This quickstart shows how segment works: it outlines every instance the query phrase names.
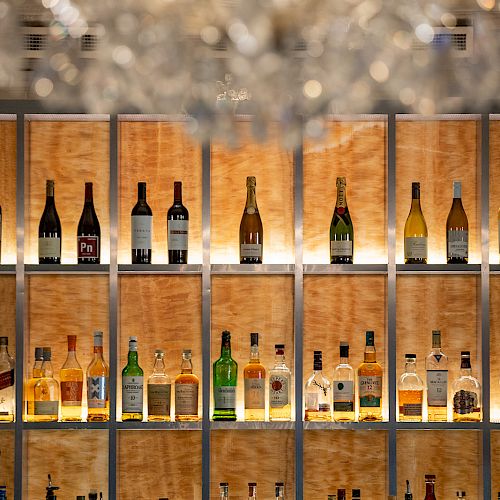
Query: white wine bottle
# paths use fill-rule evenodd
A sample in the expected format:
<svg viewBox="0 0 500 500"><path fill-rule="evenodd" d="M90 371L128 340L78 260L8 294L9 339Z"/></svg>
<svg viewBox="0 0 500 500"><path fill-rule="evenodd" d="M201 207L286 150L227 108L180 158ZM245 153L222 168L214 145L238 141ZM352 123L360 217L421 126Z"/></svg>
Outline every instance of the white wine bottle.
<svg viewBox="0 0 500 500"><path fill-rule="evenodd" d="M428 235L427 226L420 205L420 182L412 182L412 199L411 208L405 224L404 233L404 255L406 264L427 264L427 243Z"/></svg>
<svg viewBox="0 0 500 500"><path fill-rule="evenodd" d="M447 219L446 226L447 254L447 264L466 264L468 261L468 222L466 214L462 204L461 195L461 181L453 181L453 202Z"/></svg>

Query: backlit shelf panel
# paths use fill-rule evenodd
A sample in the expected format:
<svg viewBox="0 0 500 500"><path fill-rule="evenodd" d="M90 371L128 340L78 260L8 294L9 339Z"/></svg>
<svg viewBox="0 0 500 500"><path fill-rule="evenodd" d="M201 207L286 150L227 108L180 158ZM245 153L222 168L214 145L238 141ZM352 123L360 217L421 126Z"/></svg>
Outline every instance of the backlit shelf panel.
<svg viewBox="0 0 500 500"><path fill-rule="evenodd" d="M397 274L480 274L481 270L481 264L397 264L396 268Z"/></svg>
<svg viewBox="0 0 500 500"><path fill-rule="evenodd" d="M202 274L202 264L126 264L118 264L118 274L174 274L178 275L183 274Z"/></svg>
<svg viewBox="0 0 500 500"><path fill-rule="evenodd" d="M318 275L341 274L387 274L388 264L339 264L341 265L333 264L304 264L304 274Z"/></svg>
<svg viewBox="0 0 500 500"><path fill-rule="evenodd" d="M295 429L295 422L261 422L239 421L230 422L216 421L211 421L210 426L211 430L291 430Z"/></svg>
<svg viewBox="0 0 500 500"><path fill-rule="evenodd" d="M294 274L295 268L294 264L211 264L211 274L236 274L240 275L245 274L253 275L258 274L277 274L281 275L286 274Z"/></svg>
<svg viewBox="0 0 500 500"><path fill-rule="evenodd" d="M25 267L25 273L30 274L109 274L110 267L109 264L61 264L63 265L55 264L27 264Z"/></svg>

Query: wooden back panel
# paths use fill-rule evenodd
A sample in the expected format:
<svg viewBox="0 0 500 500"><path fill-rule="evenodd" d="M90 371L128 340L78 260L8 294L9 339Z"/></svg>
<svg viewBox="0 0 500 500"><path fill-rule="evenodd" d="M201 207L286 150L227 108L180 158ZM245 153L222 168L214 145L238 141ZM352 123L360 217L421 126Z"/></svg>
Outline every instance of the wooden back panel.
<svg viewBox="0 0 500 500"><path fill-rule="evenodd" d="M0 277L0 336L7 336L9 344L9 353L15 358L16 346L15 342L16 338L15 321L16 323L16 280L15 276L4 275Z"/></svg>
<svg viewBox="0 0 500 500"><path fill-rule="evenodd" d="M500 355L500 276L496 275L490 275L490 364L490 400L491 420L496 421L500 421L500 368L497 361Z"/></svg>
<svg viewBox="0 0 500 500"><path fill-rule="evenodd" d="M489 233L490 263L500 263L499 249L500 245L499 238L499 221L498 216L500 208L500 182L498 182L500 175L500 120L490 121L490 157L489 196L490 200L489 215Z"/></svg>
<svg viewBox="0 0 500 500"><path fill-rule="evenodd" d="M2 485L6 485L7 489L7 498L14 498L14 466L15 444L15 436L14 431L6 430L2 430L0 433L0 448L1 452L0 459L0 465L1 469L0 480Z"/></svg>

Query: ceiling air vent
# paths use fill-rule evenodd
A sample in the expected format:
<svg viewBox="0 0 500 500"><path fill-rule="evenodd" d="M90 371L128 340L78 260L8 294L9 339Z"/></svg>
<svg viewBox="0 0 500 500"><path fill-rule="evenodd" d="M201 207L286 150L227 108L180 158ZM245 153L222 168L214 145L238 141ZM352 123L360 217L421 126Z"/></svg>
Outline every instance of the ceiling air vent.
<svg viewBox="0 0 500 500"><path fill-rule="evenodd" d="M413 50L427 50L431 49L435 50L448 49L456 57L471 57L473 54L473 26L459 26L454 28L438 27L434 27L434 36L431 42L427 44L417 39L415 39L412 46Z"/></svg>

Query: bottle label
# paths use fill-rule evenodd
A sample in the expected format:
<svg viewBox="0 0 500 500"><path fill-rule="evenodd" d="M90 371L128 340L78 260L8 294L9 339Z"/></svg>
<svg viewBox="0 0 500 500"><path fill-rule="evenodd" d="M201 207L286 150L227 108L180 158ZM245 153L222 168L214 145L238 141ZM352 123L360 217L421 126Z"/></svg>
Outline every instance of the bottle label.
<svg viewBox="0 0 500 500"><path fill-rule="evenodd" d="M122 379L122 413L143 413L143 376L124 376Z"/></svg>
<svg viewBox="0 0 500 500"><path fill-rule="evenodd" d="M352 257L352 247L353 249L352 241L342 240L331 240L330 243L330 252L331 256L341 256Z"/></svg>
<svg viewBox="0 0 500 500"><path fill-rule="evenodd" d="M61 404L64 406L81 406L82 402L82 396L83 382L79 381L61 381Z"/></svg>
<svg viewBox="0 0 500 500"><path fill-rule="evenodd" d="M360 407L381 407L382 385L382 376L359 376L359 389Z"/></svg>
<svg viewBox="0 0 500 500"><path fill-rule="evenodd" d="M406 237L405 240L404 250L405 252L405 258L412 259L410 258L419 259L427 259L427 237Z"/></svg>
<svg viewBox="0 0 500 500"><path fill-rule="evenodd" d="M148 384L147 388L148 392L148 415L170 416L171 384Z"/></svg>
<svg viewBox="0 0 500 500"><path fill-rule="evenodd" d="M265 379L261 378L246 378L244 382L245 382L245 409L265 409Z"/></svg>
<svg viewBox="0 0 500 500"><path fill-rule="evenodd" d="M243 257L249 257L262 258L262 244L241 244L240 247L240 256Z"/></svg>
<svg viewBox="0 0 500 500"><path fill-rule="evenodd" d="M108 381L107 377L103 376L99 376L95 377L87 377L87 388L88 408L106 408L106 404L108 399Z"/></svg>
<svg viewBox="0 0 500 500"><path fill-rule="evenodd" d="M43 237L38 239L38 248L39 258L61 258L61 238L47 238Z"/></svg>
<svg viewBox="0 0 500 500"><path fill-rule="evenodd" d="M448 258L468 258L468 231L464 230L448 230Z"/></svg>
<svg viewBox="0 0 500 500"><path fill-rule="evenodd" d="M232 409L236 408L236 386L218 386L214 388L214 404L216 409Z"/></svg>
<svg viewBox="0 0 500 500"><path fill-rule="evenodd" d="M280 375L272 375L269 380L269 395L270 407L275 408L281 408L289 404L289 385L288 378Z"/></svg>
<svg viewBox="0 0 500 500"><path fill-rule="evenodd" d="M429 406L438 406L443 407L447 406L447 396L448 374L448 370L427 370L427 401Z"/></svg>
<svg viewBox="0 0 500 500"><path fill-rule="evenodd" d="M99 258L99 236L77 236L77 257L81 259L89 258L94 259Z"/></svg>
<svg viewBox="0 0 500 500"><path fill-rule="evenodd" d="M0 373L0 390L2 390L14 385L14 369L13 369Z"/></svg>
<svg viewBox="0 0 500 500"><path fill-rule="evenodd" d="M131 223L132 229L132 250L152 250L152 216L146 215L134 215L131 217L132 221Z"/></svg>
<svg viewBox="0 0 500 500"><path fill-rule="evenodd" d="M177 383L175 386L175 414L180 416L185 415L198 415L198 384L187 384Z"/></svg>
<svg viewBox="0 0 500 500"><path fill-rule="evenodd" d="M406 416L421 416L422 414L422 404L414 403L410 403L412 404L403 404L403 415Z"/></svg>
<svg viewBox="0 0 500 500"><path fill-rule="evenodd" d="M459 390L461 391L456 392L453 399L454 412L458 414L467 414L479 411L478 410L478 397L476 393L469 391Z"/></svg>
<svg viewBox="0 0 500 500"><path fill-rule="evenodd" d="M58 409L59 401L34 401L34 415L58 415Z"/></svg>
<svg viewBox="0 0 500 500"><path fill-rule="evenodd" d="M354 412L354 381L335 381L333 389L334 407L334 411Z"/></svg>
<svg viewBox="0 0 500 500"><path fill-rule="evenodd" d="M173 251L188 251L188 228L189 220L168 220L168 250Z"/></svg>

